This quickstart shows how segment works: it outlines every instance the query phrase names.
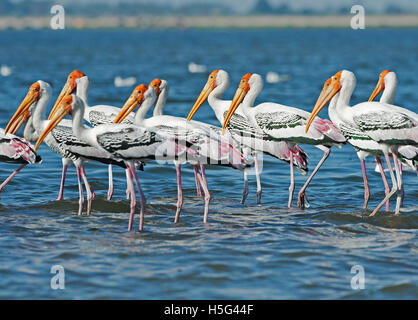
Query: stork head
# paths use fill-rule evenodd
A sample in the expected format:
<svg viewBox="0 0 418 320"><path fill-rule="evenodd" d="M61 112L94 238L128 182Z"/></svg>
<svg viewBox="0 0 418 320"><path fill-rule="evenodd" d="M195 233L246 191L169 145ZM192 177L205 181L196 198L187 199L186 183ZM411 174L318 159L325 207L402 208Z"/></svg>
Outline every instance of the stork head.
<svg viewBox="0 0 418 320"><path fill-rule="evenodd" d="M31 113L32 106L34 106L39 100L46 90L50 90L50 86L46 82L39 80L31 85L28 90L27 94L23 100L15 113L10 120L6 127L5 131L6 135L9 131L11 134L15 134L23 123L27 121Z"/></svg>
<svg viewBox="0 0 418 320"><path fill-rule="evenodd" d="M67 115L71 113L76 104L79 104L82 100L74 94L72 94L64 97L61 101L57 106L54 113L51 112L51 118L46 128L40 136L37 141L35 147L35 151L36 151L45 138Z"/></svg>
<svg viewBox="0 0 418 320"><path fill-rule="evenodd" d="M379 76L378 82L373 92L368 101L373 101L379 94L381 92L385 89L385 79L388 79L391 75L395 73L390 70L385 70L381 72Z"/></svg>
<svg viewBox="0 0 418 320"><path fill-rule="evenodd" d="M215 70L211 72L205 85L196 101L187 118L187 120L191 120L194 115L201 106L207 99L212 91L218 86L222 83L229 83L229 78L227 72L223 70L217 69L215 69Z"/></svg>
<svg viewBox="0 0 418 320"><path fill-rule="evenodd" d="M250 90L254 93L251 95L254 99L260 93L262 89L263 83L261 76L258 74L246 73L242 78L234 96L231 104L227 114L224 120L222 128L222 132L223 134L230 120L237 109L247 95Z"/></svg>
<svg viewBox="0 0 418 320"><path fill-rule="evenodd" d="M308 132L310 126L314 119L322 109L341 89L345 78L344 73L350 71L343 70L338 72L326 81L325 82L322 90L319 96L311 114L309 118L306 126L305 131Z"/></svg>
<svg viewBox="0 0 418 320"><path fill-rule="evenodd" d="M147 99L149 95L153 94L154 88L150 87L150 91L148 88L145 84L141 84L134 89L132 93L128 99L125 103L120 112L117 116L114 121L114 123L120 123L136 108L141 106L145 99Z"/></svg>
<svg viewBox="0 0 418 320"><path fill-rule="evenodd" d="M50 120L58 105L63 99L65 97L75 92L77 84L76 80L85 76L86 75L82 72L78 70L74 70L68 75L67 80L51 111L50 116L49 114L48 120Z"/></svg>

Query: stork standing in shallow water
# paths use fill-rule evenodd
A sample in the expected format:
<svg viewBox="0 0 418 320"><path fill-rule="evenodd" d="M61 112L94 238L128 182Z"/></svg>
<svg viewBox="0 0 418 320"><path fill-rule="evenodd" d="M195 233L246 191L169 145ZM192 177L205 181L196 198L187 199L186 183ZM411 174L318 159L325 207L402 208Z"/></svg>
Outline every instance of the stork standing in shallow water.
<svg viewBox="0 0 418 320"><path fill-rule="evenodd" d="M392 189L371 214L372 217L398 190L395 214L399 214L401 202L402 177L400 176L398 157L398 147L405 145L418 145L418 115L410 110L384 103L376 102L364 102L351 107L349 106L349 102L356 85L356 79L353 73L347 70L343 70L338 72L325 82L324 86L312 112L306 127L307 132L311 124L315 117L326 104L330 101L329 112L330 119L347 135L362 141L363 149L370 145L372 140L378 143L385 157L389 170L392 182ZM397 177L394 176L389 156L390 151L393 157ZM369 139L360 139L361 137Z"/></svg>
<svg viewBox="0 0 418 320"><path fill-rule="evenodd" d="M81 180L82 178L86 187L87 195L87 214L91 213L91 203L94 197L94 193L91 188L88 182L84 168L84 162L88 160L98 160L107 163L112 163L124 166L123 162L118 162L106 157L105 153L100 153L94 148L79 140L72 135L71 122L67 120L63 120L60 125L53 130L50 134L45 137L45 141L50 148L57 153L67 162L72 161L77 169L77 173L79 192L79 206L78 215L82 214L84 199L83 190ZM24 137L30 141L36 141L44 130L49 124L50 120L45 120L45 111L51 97L51 89L49 84L40 80L31 85L25 98L9 122L6 128L6 133L10 130L17 131L22 124L27 121L24 131ZM22 121L22 116L28 115L27 113L31 114Z"/></svg>
<svg viewBox="0 0 418 320"><path fill-rule="evenodd" d="M298 143L303 144L311 144L323 151L324 155L315 168L299 192L298 197L298 207L305 208L305 192L309 184L319 169L330 154L332 146L340 146L345 143L345 139L339 130L331 121L324 119L317 119L313 125L313 129L308 135L304 129L309 117L309 113L303 110L270 102L260 104L254 107L255 100L261 91L263 83L260 75L248 73L243 77L235 94L223 124L223 131L227 128L228 123L239 106L241 106L242 111L250 123L261 132L278 141L285 141L289 144L291 149ZM293 170L291 169L291 183L290 194L293 194L294 184ZM292 168L293 164L293 160L291 156L290 164ZM289 196L289 207L291 203L291 196Z"/></svg>
<svg viewBox="0 0 418 320"><path fill-rule="evenodd" d="M293 177L293 164L302 174L306 175L307 171L307 155L300 147L296 145L292 148L284 141L274 141L267 135L256 129L246 118L242 111L237 110L228 123L228 132L239 144L243 150L244 154L252 154L254 159L254 163L257 185L257 204L261 206L261 196L262 192L258 160L258 155L262 154L269 155L286 162L290 163L291 177ZM229 107L231 104L231 100L223 100L222 96L224 92L229 86L229 76L227 72L223 70L214 70L209 76L206 84L196 101L187 118L190 121L194 115L207 99L209 104L215 113L217 119L222 124L228 112ZM244 186L241 203L244 203L248 193L248 168L244 172ZM290 207L293 192L292 185L289 189L289 201L288 206Z"/></svg>
<svg viewBox="0 0 418 320"><path fill-rule="evenodd" d="M378 82L372 94L369 99L370 103L372 101L383 91L383 92L380 98L380 103L384 103L393 105L398 82L397 79L396 73L390 70L385 70L380 73ZM400 146L398 150L399 155L400 155L409 167L416 170L418 176L418 148L414 146ZM402 172L402 162L401 160L400 169L401 174ZM398 108L394 106L395 109Z"/></svg>
<svg viewBox="0 0 418 320"><path fill-rule="evenodd" d="M229 166L239 169L244 169L247 163L245 157L230 143L233 142L222 137L221 133L221 129L207 124L195 121L188 121L184 118L167 115L163 115L163 107L167 97L168 91L168 86L166 80L155 79L151 82L148 90L153 90L158 97L154 110L154 117L144 118L152 104L143 105L136 113L134 122L135 124L155 131L166 138L173 137L178 141L182 141L188 148L198 151L192 158L189 152L185 154L189 156L187 159L175 160L174 163L176 167L178 195L177 209L175 218L175 222L178 222L183 201L181 181L181 165L185 163L189 163L193 165L195 173L205 193L205 208L203 221L206 223L208 218L210 195L207 183L204 166L209 160L209 164ZM139 85L134 91L115 120L116 123L122 120L138 106L142 89ZM202 176L198 171L197 166L199 165L202 171Z"/></svg>

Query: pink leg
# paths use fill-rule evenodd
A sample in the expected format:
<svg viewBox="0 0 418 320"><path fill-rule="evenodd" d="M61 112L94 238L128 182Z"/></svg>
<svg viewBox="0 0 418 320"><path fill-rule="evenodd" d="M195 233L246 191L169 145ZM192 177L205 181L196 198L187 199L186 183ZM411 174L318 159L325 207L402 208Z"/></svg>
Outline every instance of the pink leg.
<svg viewBox="0 0 418 320"><path fill-rule="evenodd" d="M140 195L140 218L139 231L142 231L143 229L144 215L144 210L146 202L146 199L141 187L135 170L135 166L133 165L131 166L129 166L131 172Z"/></svg>
<svg viewBox="0 0 418 320"><path fill-rule="evenodd" d="M199 171L198 167L195 165L193 165L195 180L196 186L197 196L200 197L202 196L199 180L197 174L198 176Z"/></svg>
<svg viewBox="0 0 418 320"><path fill-rule="evenodd" d="M129 218L128 231L132 230L133 219L135 211L136 202L136 198L134 188L131 171L130 170L128 166L125 170L126 174L127 184L127 195L129 192L129 196L131 200L130 209L130 214Z"/></svg>
<svg viewBox="0 0 418 320"><path fill-rule="evenodd" d="M84 167L83 165L82 167L80 167L82 177L86 188L87 196L87 215L90 215L91 211L91 205L92 201L95 197L95 194L90 185L87 179Z"/></svg>
<svg viewBox="0 0 418 320"><path fill-rule="evenodd" d="M291 151L290 156L290 173L291 183L289 187L289 191L288 208L292 207L291 206L292 200L295 186L294 179L294 173L293 158L293 154Z"/></svg>
<svg viewBox="0 0 418 320"><path fill-rule="evenodd" d="M204 220L203 218L204 223L207 223L208 218L208 214L210 198L211 197L210 194L207 184L204 166L202 164L200 165L202 172L202 176L198 171L198 175L197 176L202 187L204 191L205 197L205 201Z"/></svg>
<svg viewBox="0 0 418 320"><path fill-rule="evenodd" d="M388 193L389 195L390 189L386 176L384 172L384 170L380 157L376 157L376 160L378 164L382 178L385 188L385 194L387 197ZM386 202L386 206L385 209L387 213L389 210L389 201Z"/></svg>
<svg viewBox="0 0 418 320"><path fill-rule="evenodd" d="M57 201L63 200L63 196L65 181L67 168L68 166L63 163L62 172L61 182L60 187L59 194L56 200Z"/></svg>
<svg viewBox="0 0 418 320"><path fill-rule="evenodd" d="M25 164L22 164L14 171L9 176L0 186L0 192L1 194L2 190L10 181L21 169L27 165L27 163L23 163Z"/></svg>
<svg viewBox="0 0 418 320"><path fill-rule="evenodd" d="M398 215L400 212L400 207L402 203L403 197L403 192L402 175L400 167L399 169L400 163L399 159L398 161L397 152L392 150L392 154L394 162L396 174L398 188L397 189L397 198L396 202L395 215Z"/></svg>
<svg viewBox="0 0 418 320"><path fill-rule="evenodd" d="M248 189L248 169L244 169L244 173L243 171L244 177L244 186L242 194L241 204L244 204L249 192Z"/></svg>
<svg viewBox="0 0 418 320"><path fill-rule="evenodd" d="M79 191L79 208L78 215L80 215L81 217L82 213L84 200L83 190L82 188L81 177L81 172L80 167L76 165L77 175Z"/></svg>
<svg viewBox="0 0 418 320"><path fill-rule="evenodd" d="M177 183L178 195L177 208L174 222L177 223L179 220L180 213L182 208L183 200L182 190L181 177L181 169L180 165L176 165Z"/></svg>
<svg viewBox="0 0 418 320"><path fill-rule="evenodd" d="M326 148L322 150L324 150L324 154L322 158L318 163L314 170L303 186L299 192L298 197L298 207L302 208L303 210L305 207L305 192L309 184L317 172L324 162L328 157L331 151L330 148Z"/></svg>
<svg viewBox="0 0 418 320"><path fill-rule="evenodd" d="M109 164L108 169L108 189L107 200L111 200L114 192L113 179L112 164Z"/></svg>
<svg viewBox="0 0 418 320"><path fill-rule="evenodd" d="M261 201L262 189L261 184L259 171L258 160L257 154L254 154L254 162L256 174L257 189L256 193L257 205L260 206L261 206Z"/></svg>
<svg viewBox="0 0 418 320"><path fill-rule="evenodd" d="M392 189L389 193L373 211L369 216L374 216L385 203L396 193L397 189L397 184L393 171L389 156L387 153L384 153L385 159L387 163L390 174L392 185Z"/></svg>
<svg viewBox="0 0 418 320"><path fill-rule="evenodd" d="M366 209L369 200L370 194L368 183L368 182L365 165L365 161L364 159L360 159L362 171L364 183L364 200L363 209Z"/></svg>

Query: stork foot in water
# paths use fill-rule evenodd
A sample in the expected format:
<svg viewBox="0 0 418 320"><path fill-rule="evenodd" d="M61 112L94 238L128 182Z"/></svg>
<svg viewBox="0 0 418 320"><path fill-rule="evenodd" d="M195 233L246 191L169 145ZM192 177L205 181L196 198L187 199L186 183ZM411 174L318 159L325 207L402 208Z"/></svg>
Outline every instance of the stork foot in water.
<svg viewBox="0 0 418 320"><path fill-rule="evenodd" d="M385 188L385 196L389 195L390 189L386 176L384 172L384 170L380 157L376 157L376 160L378 164L382 178ZM389 199L386 203L385 210L387 213L389 210Z"/></svg>
<svg viewBox="0 0 418 320"><path fill-rule="evenodd" d="M145 209L146 199L141 187L135 170L135 166L133 165L127 165L131 173L132 178L133 177L139 193L140 195L140 216L139 231L143 231L144 213ZM133 192L131 195L131 204L132 202L132 196L135 200L134 211L135 209L136 201L135 197L136 198L134 189L133 188Z"/></svg>
<svg viewBox="0 0 418 320"><path fill-rule="evenodd" d="M291 182L289 187L289 191L288 208L292 207L291 206L292 200L295 186L294 179L293 161L293 154L291 151L290 156L290 170Z"/></svg>
<svg viewBox="0 0 418 320"><path fill-rule="evenodd" d="M90 215L91 211L91 205L92 201L95 197L95 194L90 185L87 179L84 167L83 165L80 169L81 175L83 179L86 188L87 196L87 215Z"/></svg>
<svg viewBox="0 0 418 320"><path fill-rule="evenodd" d="M203 189L205 196L205 205L203 222L206 223L207 223L208 217L209 205L211 197L210 193L208 189L206 178L204 165L200 163L200 167L202 171L202 175L199 171L199 170L196 171L196 175Z"/></svg>
<svg viewBox="0 0 418 320"><path fill-rule="evenodd" d="M112 168L112 164L109 164L108 169L108 177L109 181L108 182L109 186L108 187L107 200L111 200L114 192L113 181L113 175Z"/></svg>
<svg viewBox="0 0 418 320"><path fill-rule="evenodd" d="M307 201L309 207L309 203L305 194L305 192L309 184L319 169L325 161L329 156L332 150L328 147L319 145L320 146L315 146L318 148L324 151L324 154L321 160L320 160L310 176L309 177L299 192L298 197L298 207L302 209L305 209L305 197Z"/></svg>
<svg viewBox="0 0 418 320"><path fill-rule="evenodd" d="M182 190L181 177L181 169L180 165L176 165L177 180L178 194L177 206L175 218L174 223L178 223L180 214L182 208L183 200Z"/></svg>
<svg viewBox="0 0 418 320"><path fill-rule="evenodd" d="M392 188L391 190L385 197L381 202L373 211L369 216L371 217L375 215L384 204L397 192L398 188L397 184L393 171L389 156L387 153L384 153L385 159L387 163L391 179L392 184Z"/></svg>
<svg viewBox="0 0 418 320"><path fill-rule="evenodd" d="M22 164L5 180L4 181L0 186L0 195L2 191L2 190L8 183L21 169L27 165L27 163L23 163L25 164Z"/></svg>
<svg viewBox="0 0 418 320"><path fill-rule="evenodd" d="M363 209L366 209L370 196L370 192L368 184L368 182L365 165L365 161L364 159L360 159L362 171L364 183L364 198Z"/></svg>
<svg viewBox="0 0 418 320"><path fill-rule="evenodd" d="M81 216L82 214L83 209L84 197L82 186L81 177L81 170L79 166L76 166L77 174L78 183L79 191L79 206L78 215Z"/></svg>
<svg viewBox="0 0 418 320"><path fill-rule="evenodd" d="M244 204L247 197L249 193L248 186L248 169L244 169L244 186L242 194L241 204Z"/></svg>
<svg viewBox="0 0 418 320"><path fill-rule="evenodd" d="M261 200L262 190L260 176L258 163L258 159L257 154L254 154L253 159L254 157L254 162L256 175L257 189L256 193L257 205L260 206L261 206Z"/></svg>
<svg viewBox="0 0 418 320"><path fill-rule="evenodd" d="M56 201L60 201L63 200L63 195L65 182L66 174L67 169L68 165L64 163L64 160L65 158L62 159L63 163L62 170L62 174L60 186L59 194L56 200Z"/></svg>

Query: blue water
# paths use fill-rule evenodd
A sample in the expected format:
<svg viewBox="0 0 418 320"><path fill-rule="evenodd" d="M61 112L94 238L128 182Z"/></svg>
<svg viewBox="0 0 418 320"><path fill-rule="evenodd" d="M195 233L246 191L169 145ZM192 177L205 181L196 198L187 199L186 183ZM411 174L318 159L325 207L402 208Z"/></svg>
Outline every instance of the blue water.
<svg viewBox="0 0 418 320"><path fill-rule="evenodd" d="M115 195L113 201L107 201L107 166L88 162L86 170L96 194L91 217L77 216L78 192L74 167L68 170L64 202L55 202L60 179L61 159L43 144L39 150L44 160L42 164L24 168L1 194L0 215L0 298L134 299L306 299L362 298L369 299L418 298L417 252L418 206L417 176L412 172L404 172L405 200L400 216L382 212L372 218L367 217L372 210L362 210L363 189L360 165L353 148L348 145L333 151L307 191L311 206L307 210L287 209L289 172L287 164L264 157L262 208L255 205L255 178L250 176L250 193L246 205L239 204L242 188L242 174L235 170L211 167L207 171L212 198L208 225L202 224L203 199L195 197L193 171L185 166L183 181L185 200L180 224L173 225L177 192L174 166L162 166L149 162L139 176L147 198L145 232L127 232L129 204L125 197L125 175L122 169L114 169ZM400 81L395 102L417 112L418 96L417 62L418 58L418 29L368 29L364 30L285 29L281 30L73 31L0 31L0 63L14 68L10 77L0 77L0 127L4 127L25 95L30 84L39 79L50 82L56 98L69 72L77 68L88 75L91 82L89 98L90 105L103 104L122 106L133 87L113 87L114 76L137 76L139 82L149 83L155 77L166 79L171 87L165 110L167 114L186 116L207 79L207 73L189 74L188 62L203 64L209 69L222 68L230 73L232 86L224 96L231 98L242 75L254 71L264 76L269 71L291 75L291 81L266 85L256 102L273 101L311 111L325 80L340 69L349 69L357 75L357 84L352 103L364 102L373 91L379 72L389 68L397 72ZM384 189L371 158L367 162L371 191L369 209L373 209L384 196ZM65 290L53 290L50 285L52 265L63 265L65 272ZM365 273L365 289L352 290L350 269L356 265L363 266ZM206 103L195 116L197 120L217 124L217 119ZM301 146L309 154L310 170L322 155L321 151L310 146ZM4 178L17 166L0 164L0 177ZM296 173L296 187L301 188L305 178ZM325 107L319 116L328 117Z"/></svg>

